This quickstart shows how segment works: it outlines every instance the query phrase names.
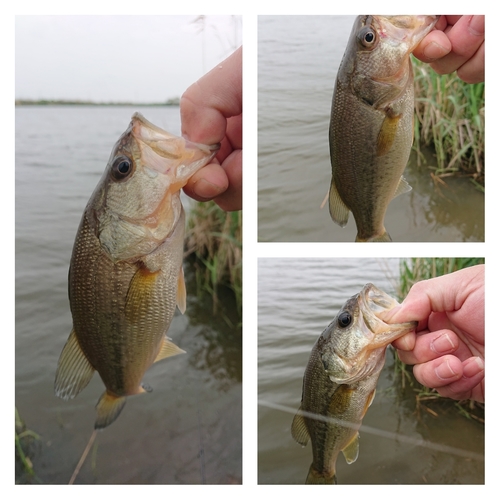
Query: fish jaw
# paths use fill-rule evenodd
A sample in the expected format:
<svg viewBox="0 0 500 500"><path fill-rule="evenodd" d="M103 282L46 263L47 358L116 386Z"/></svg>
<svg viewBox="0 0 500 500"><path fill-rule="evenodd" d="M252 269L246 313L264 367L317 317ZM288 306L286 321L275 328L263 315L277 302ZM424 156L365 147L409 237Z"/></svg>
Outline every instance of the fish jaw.
<svg viewBox="0 0 500 500"><path fill-rule="evenodd" d="M209 146L193 143L169 133L149 122L140 113L135 113L129 126L116 143L112 151L107 168L89 204L89 208L93 213L92 218L97 222L96 232L103 248L113 262L126 261L134 261L154 251L173 231L182 218L182 205L180 199L180 190L194 173L212 160L219 148L219 144ZM130 166L130 171L125 175L121 173L119 166L123 163Z"/></svg>
<svg viewBox="0 0 500 500"><path fill-rule="evenodd" d="M395 340L416 329L418 322L415 321L397 324L389 324L382 320L384 313L399 305L395 299L376 287L374 284L368 283L363 289L359 295L360 307L363 312L364 320L368 327L374 334L372 342L370 346L373 349L384 348Z"/></svg>
<svg viewBox="0 0 500 500"><path fill-rule="evenodd" d="M189 178L212 159L217 153L220 148L220 144L206 145L192 142L169 133L156 126L144 118L141 114L136 112L131 118L131 134L137 141L142 161L144 165L164 175L170 175L172 179L172 190L178 190L186 184Z"/></svg>
<svg viewBox="0 0 500 500"><path fill-rule="evenodd" d="M404 44L407 48L408 53L414 50L420 42L432 29L438 20L438 16L434 15L417 15L415 16L372 16L379 22L379 35L393 45L400 44Z"/></svg>
<svg viewBox="0 0 500 500"><path fill-rule="evenodd" d="M384 312L398 305L397 301L370 283L363 287L362 291L349 299L344 306L341 311L327 328L320 338L322 346L322 359L323 365L331 381L340 384L351 384L381 370L383 366L385 349L389 343L408 333L416 328L417 322L411 322L399 324L387 324L381 318ZM340 327L341 317L346 311L352 316L352 324L345 328Z"/></svg>
<svg viewBox="0 0 500 500"><path fill-rule="evenodd" d="M438 16L370 16L359 16L354 26L348 46L346 59L349 63L346 72L349 76L350 84L357 95L365 102L377 109L383 109L390 103L395 101L413 81L410 59L410 54L422 39L433 27ZM368 34L373 37L372 43L366 44L363 39Z"/></svg>
<svg viewBox="0 0 500 500"><path fill-rule="evenodd" d="M427 33L429 33L437 21L437 16L392 16L388 17L378 16L373 16L376 21L378 33L380 39L381 55L384 59L386 76L373 76L374 81L382 84L386 83L391 84L396 87L404 88L407 81L411 80L413 85L413 77L410 59L410 55Z"/></svg>

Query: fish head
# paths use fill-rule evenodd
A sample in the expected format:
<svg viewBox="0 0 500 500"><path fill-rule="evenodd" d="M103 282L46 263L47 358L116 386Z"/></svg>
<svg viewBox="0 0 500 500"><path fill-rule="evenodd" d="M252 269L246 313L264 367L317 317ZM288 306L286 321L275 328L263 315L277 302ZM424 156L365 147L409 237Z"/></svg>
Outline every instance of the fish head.
<svg viewBox="0 0 500 500"><path fill-rule="evenodd" d="M194 173L208 163L217 154L220 144L210 146L194 143L171 134L152 124L139 113L135 113L127 129L121 136L112 150L105 172L89 203L93 211L97 234L102 247L106 250L113 261L133 260L143 255L150 253L166 239L181 218L182 210L180 199L180 190Z"/></svg>
<svg viewBox="0 0 500 500"><path fill-rule="evenodd" d="M396 300L369 282L360 292L349 299L338 313L332 322L321 335L319 346L323 365L331 380L339 384L353 383L378 370L383 366L386 346L398 338L415 329L417 325L417 321L398 324L388 324L381 319L384 312L398 305Z"/></svg>
<svg viewBox="0 0 500 500"><path fill-rule="evenodd" d="M437 22L438 16L386 16L366 15L357 17L352 30L346 51L339 72L339 77L361 100L370 105L380 108L385 106L403 92L412 77L410 54Z"/></svg>

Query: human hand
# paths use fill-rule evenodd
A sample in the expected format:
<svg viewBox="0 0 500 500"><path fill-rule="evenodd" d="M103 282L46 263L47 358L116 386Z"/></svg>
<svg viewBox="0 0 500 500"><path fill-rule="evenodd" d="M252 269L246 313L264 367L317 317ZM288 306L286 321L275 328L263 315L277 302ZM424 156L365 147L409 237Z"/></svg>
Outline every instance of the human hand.
<svg viewBox="0 0 500 500"><path fill-rule="evenodd" d="M448 74L457 71L457 75L466 83L478 83L484 81L485 53L485 16L461 16L457 15L451 16L441 15L435 27L420 43L413 53L419 59L427 63L439 74Z"/></svg>
<svg viewBox="0 0 500 500"><path fill-rule="evenodd" d="M210 145L221 142L221 147L214 160L191 177L184 189L185 193L199 201L207 201L212 199L225 211L241 210L242 206L242 46L234 53L187 89L180 100L180 108L183 136L194 142Z"/></svg>
<svg viewBox="0 0 500 500"><path fill-rule="evenodd" d="M436 278L419 282L412 287L402 304L387 312L383 319L391 324L415 320L419 321L416 333L412 332L393 342L400 358L403 362L414 366L413 372L417 380L426 387L435 388L442 395L456 400L469 399L484 402L484 265L478 265Z"/></svg>

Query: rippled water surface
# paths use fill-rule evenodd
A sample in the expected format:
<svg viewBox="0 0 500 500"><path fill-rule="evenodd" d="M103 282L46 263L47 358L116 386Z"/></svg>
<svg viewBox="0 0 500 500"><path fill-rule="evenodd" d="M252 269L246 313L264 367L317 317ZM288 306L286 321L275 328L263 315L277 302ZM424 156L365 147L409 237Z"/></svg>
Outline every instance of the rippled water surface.
<svg viewBox="0 0 500 500"><path fill-rule="evenodd" d="M41 437L34 445L33 465L38 480L43 483L67 483L92 433L95 417L94 407L104 388L98 376L73 400L66 402L53 395L53 384L58 358L72 327L67 294L67 274L73 241L84 208L103 171L114 143L127 127L135 108L119 107L17 107L16 115L16 406L26 425ZM196 297L195 279L189 265L185 264L188 298L186 315L176 313L168 334L187 354L164 360L154 365L145 375L144 381L154 389L152 393L128 398L126 406L117 421L98 435L96 443L78 477L76 483L240 483L242 478L241 375L241 333L232 303L227 299L227 310L213 315L211 297ZM179 108L139 108L148 120L172 133L180 134Z"/></svg>
<svg viewBox="0 0 500 500"><path fill-rule="evenodd" d="M346 227L342 228L331 220L327 207L319 208L328 191L331 177L328 137L331 104L335 79L355 16L258 16L258 207L259 241L355 241L356 229L352 214ZM436 187L426 166L416 167L416 159L413 155L404 175L413 188L411 192L397 197L390 203L384 224L394 241L484 241L484 194L478 191L466 179L446 179L447 187ZM435 164L433 158L429 155L429 165Z"/></svg>
<svg viewBox="0 0 500 500"><path fill-rule="evenodd" d="M293 440L290 430L293 417L300 405L303 375L312 347L319 336L348 298L360 291L367 282L371 282L386 292L393 295L399 271L399 259L317 259L263 258L258 261L258 396L259 402L258 425L258 480L260 484L303 484L312 460L311 444L303 448ZM393 371L392 352L387 352L385 366L380 377L375 398L366 415L360 430L359 457L355 463L347 465L342 455L337 460L338 484L484 484L484 426L459 414L454 406L450 409L432 406L435 416L422 408L416 410L415 395L410 388L402 392Z"/></svg>

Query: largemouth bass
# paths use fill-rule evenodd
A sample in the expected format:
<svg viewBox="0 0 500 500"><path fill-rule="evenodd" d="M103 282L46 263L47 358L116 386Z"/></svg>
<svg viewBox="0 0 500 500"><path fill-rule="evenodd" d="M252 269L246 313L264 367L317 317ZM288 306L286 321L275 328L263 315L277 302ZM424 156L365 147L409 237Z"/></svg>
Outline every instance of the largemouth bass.
<svg viewBox="0 0 500 500"><path fill-rule="evenodd" d="M413 73L410 54L436 23L438 16L357 16L337 75L332 106L329 136L332 177L329 195L329 208L332 219L343 228L347 223L350 210L353 214L357 228L356 241L392 241L384 226L385 214L390 201L395 197L412 189L402 176L409 157L413 139L414 92L413 85Z"/></svg>
<svg viewBox="0 0 500 500"><path fill-rule="evenodd" d="M144 392L148 388L141 383L144 373L156 361L184 352L165 336L177 306L184 313L186 296L182 265L185 220L179 192L192 175L214 157L219 147L195 144L170 134L149 122L140 113L135 113L129 126L114 146L106 168L84 211L74 244L69 273L69 297L74 326L60 356L55 381L55 394L64 399L74 398L89 382L94 372L98 372L106 388L97 405L95 428L105 428L117 418L128 396Z"/></svg>
<svg viewBox="0 0 500 500"><path fill-rule="evenodd" d="M338 455L342 451L348 464L354 462L358 455L358 429L367 410L374 398L377 382L385 361L385 352L388 344L414 329L418 323L386 324L380 317L382 313L396 306L397 301L371 284L366 284L360 292L349 299L317 340L313 348L304 374L301 406L292 423L292 437L304 447L311 439L313 458L305 484L336 484L336 463Z"/></svg>

